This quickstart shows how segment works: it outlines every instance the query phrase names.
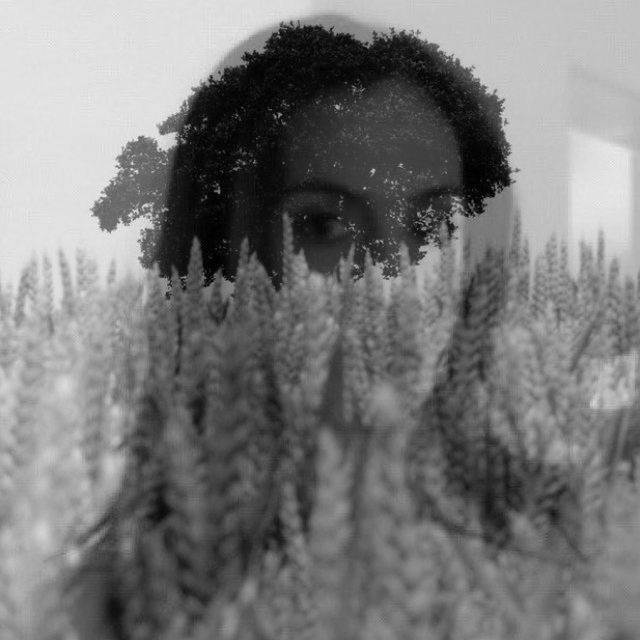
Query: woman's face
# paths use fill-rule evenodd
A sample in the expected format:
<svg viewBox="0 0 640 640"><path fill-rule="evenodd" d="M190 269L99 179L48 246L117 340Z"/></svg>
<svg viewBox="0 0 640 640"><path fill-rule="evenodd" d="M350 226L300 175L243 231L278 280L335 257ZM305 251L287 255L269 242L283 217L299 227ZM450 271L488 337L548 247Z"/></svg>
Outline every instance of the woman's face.
<svg viewBox="0 0 640 640"><path fill-rule="evenodd" d="M397 248L400 242L406 242L413 263L421 257L420 247L425 245L425 227L419 222L430 204L436 210L451 206L452 196L462 191L462 170L458 145L449 125L409 82L388 78L377 82L360 101L353 98L353 90L337 92L312 101L294 114L283 137L283 160L284 194L277 206L277 222L286 211L291 219L296 250L303 249L310 270L330 274L355 242L355 264L362 267L364 263L364 244L371 248L374 261L397 264ZM270 255L282 255L282 225L275 224L267 237Z"/></svg>

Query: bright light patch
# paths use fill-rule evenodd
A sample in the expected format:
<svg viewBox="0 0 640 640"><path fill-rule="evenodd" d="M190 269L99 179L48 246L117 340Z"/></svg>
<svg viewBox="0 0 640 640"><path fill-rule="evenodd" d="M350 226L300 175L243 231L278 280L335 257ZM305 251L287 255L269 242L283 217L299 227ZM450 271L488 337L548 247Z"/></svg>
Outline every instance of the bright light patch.
<svg viewBox="0 0 640 640"><path fill-rule="evenodd" d="M597 245L598 229L602 227L605 237L605 248L608 264L611 257L618 256L623 272L630 259L632 232L632 150L578 131L571 131L570 137L569 235L571 250L571 269L573 274L577 274L579 266L579 243L582 238L595 249Z"/></svg>

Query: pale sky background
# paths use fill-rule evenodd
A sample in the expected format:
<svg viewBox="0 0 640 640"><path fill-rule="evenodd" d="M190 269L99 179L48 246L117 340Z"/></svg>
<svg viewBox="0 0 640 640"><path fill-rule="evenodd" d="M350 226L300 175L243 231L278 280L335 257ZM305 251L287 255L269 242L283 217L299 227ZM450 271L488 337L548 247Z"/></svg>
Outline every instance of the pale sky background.
<svg viewBox="0 0 640 640"><path fill-rule="evenodd" d="M344 11L355 19L415 30L472 66L481 81L505 99L506 133L512 147L511 163L521 169L514 192L535 254L552 231L575 238L605 224L622 249L635 260L640 244L633 245L633 208L639 201L640 163L632 164L631 147L640 148L640 37L640 3L635 0L483 0L351 0L270 0L106 0L94 3L78 0L0 0L0 151L0 281L17 283L19 271L33 253L48 252L57 269L57 246L61 246L71 260L78 245L98 259L103 276L112 257L116 259L120 276L128 268L139 274L137 235L144 222L106 234L90 214L90 207L115 173L115 158L127 142L142 134L157 137L157 124L176 111L195 86L210 74L228 51L256 30L315 12ZM600 110L584 111L595 100L577 97L578 107L570 107L568 73L575 66L585 69L597 79L593 95L609 95ZM618 150L591 135L596 129L607 138L619 137L624 145ZM581 117L592 130L587 136L572 130Z"/></svg>
<svg viewBox="0 0 640 640"><path fill-rule="evenodd" d="M156 125L175 112L194 87L210 73L215 62L237 42L259 28L311 7L311 2L276 0L258 11L258 1L236 0L229 2L197 0L104 0L92 4L81 0L0 0L0 84L3 88L0 115L0 281L17 283L18 273L33 252L48 251L57 272L57 245L74 259L76 245L83 247L99 260L103 275L114 256L121 274L129 267L135 274L144 272L138 263L138 234L145 222L119 228L111 234L101 231L89 208L115 173L115 159L126 142L140 135L158 136Z"/></svg>

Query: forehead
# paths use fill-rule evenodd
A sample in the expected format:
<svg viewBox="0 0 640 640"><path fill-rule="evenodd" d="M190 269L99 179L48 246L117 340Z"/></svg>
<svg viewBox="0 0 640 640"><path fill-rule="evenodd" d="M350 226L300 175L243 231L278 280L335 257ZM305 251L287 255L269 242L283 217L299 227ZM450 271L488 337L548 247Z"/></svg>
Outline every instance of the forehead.
<svg viewBox="0 0 640 640"><path fill-rule="evenodd" d="M425 98L417 86L406 80L383 78L373 85L355 109L349 108L356 103L350 90L344 89L327 94L301 107L292 119L284 143L287 186L293 186L309 178L338 183L354 188L364 185L372 169L379 173L392 174L401 166L403 179L410 191L439 186L459 186L461 179L459 147L452 129L433 102ZM321 151L328 155L323 159Z"/></svg>

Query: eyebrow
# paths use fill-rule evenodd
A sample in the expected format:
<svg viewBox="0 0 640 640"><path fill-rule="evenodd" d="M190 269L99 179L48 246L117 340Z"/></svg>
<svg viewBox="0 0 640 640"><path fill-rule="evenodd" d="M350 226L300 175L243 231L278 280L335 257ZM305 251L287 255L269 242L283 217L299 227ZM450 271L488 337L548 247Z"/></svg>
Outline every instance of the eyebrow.
<svg viewBox="0 0 640 640"><path fill-rule="evenodd" d="M317 180L310 180L285 189L283 196L288 197L302 193L311 192L318 193L329 196L341 196L350 202L355 203L370 210L366 194L361 193L343 185L327 181ZM461 189L455 187L437 186L422 191L409 197L408 202L413 206L417 206L421 203L435 197L446 195L462 195Z"/></svg>

